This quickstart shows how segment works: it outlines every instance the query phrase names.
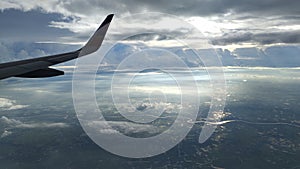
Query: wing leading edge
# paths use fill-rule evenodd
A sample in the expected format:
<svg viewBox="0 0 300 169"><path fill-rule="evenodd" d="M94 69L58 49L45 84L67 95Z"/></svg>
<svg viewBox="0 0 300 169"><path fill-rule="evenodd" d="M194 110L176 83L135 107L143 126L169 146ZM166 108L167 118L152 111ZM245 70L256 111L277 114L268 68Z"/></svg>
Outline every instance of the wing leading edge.
<svg viewBox="0 0 300 169"><path fill-rule="evenodd" d="M89 40L83 47L78 50L66 53L48 56L31 59L24 60L5 63L0 64L0 80L11 77L19 77L34 78L49 77L61 75L65 73L62 71L50 68L48 67L50 66L64 62L93 53L99 49L104 39L106 33L108 29L110 23L113 17L113 14L109 14L100 26Z"/></svg>

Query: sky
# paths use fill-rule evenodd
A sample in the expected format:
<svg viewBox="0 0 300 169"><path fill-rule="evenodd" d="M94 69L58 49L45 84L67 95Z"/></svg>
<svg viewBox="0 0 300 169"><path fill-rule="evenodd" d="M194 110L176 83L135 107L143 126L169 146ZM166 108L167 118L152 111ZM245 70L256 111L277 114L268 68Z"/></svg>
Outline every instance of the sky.
<svg viewBox="0 0 300 169"><path fill-rule="evenodd" d="M297 57L300 51L300 9L299 11L300 2L293 0L243 0L239 1L227 0L201 0L181 1L177 0L165 1L123 0L110 1L96 0L52 0L44 1L34 0L30 1L2 0L0 3L0 20L1 24L0 31L0 46L1 58L0 62L46 55L75 49L86 41L103 20L107 14L114 13L116 19L137 14L137 13L158 12L173 15L191 24L203 32L203 33L215 48L221 48L220 54L227 65L266 66L271 66L286 67L299 65L300 61ZM111 29L112 38L128 33L129 29ZM145 23L144 18L136 18L136 23ZM145 40L153 40L154 37L157 42L157 37L149 36ZM273 63L266 63L266 57L271 59ZM167 18L161 17L155 19L163 21ZM288 60L286 64L282 61ZM180 35L178 32L175 37ZM286 59L283 59L283 54ZM131 40L138 40L134 38Z"/></svg>
<svg viewBox="0 0 300 169"><path fill-rule="evenodd" d="M296 154L297 149L289 149L297 145L297 139L291 136L291 132L299 132L294 127L289 130L275 126L266 127L257 125L262 121L297 124L298 101L299 78L300 62L300 0L153 0L149 1L141 0L12 0L0 0L0 63L55 54L75 50L85 43L108 14L115 13L114 17L103 45L100 50L112 41L130 35L125 41L117 45L110 51L109 56L103 60L105 66L118 65L125 56L129 56L134 53L146 56L148 52L140 53L147 46L159 46L172 52L177 55L190 67L199 66L198 61L191 50L171 42L169 37L163 34L167 32L173 37L180 39L185 37L186 25L170 24L170 15L190 24L199 29L215 49L221 60L223 65L230 67L225 72L228 92L225 112L228 114L221 123L231 123L231 118L252 121L257 128L250 126L248 121L238 129L235 125L232 131L230 127L227 134L212 141L214 147L215 143L228 139L224 150L232 150L231 145L239 155L241 149L250 150L253 145L258 148L264 140L270 148L265 148L273 161L279 160L287 163L297 161L290 153ZM48 151L38 148L43 153L23 151L24 146L16 146L10 142L23 144L27 142L26 136L30 135L28 147L34 150L46 140L45 144L53 145L53 137L58 143L54 150L63 150L59 146L65 146L67 154L62 153L63 157L75 151L80 153L69 144L82 145L82 140L72 139L79 136L66 129L66 134L65 143L61 144L60 134L65 135L61 132L57 133L56 128L67 129L72 128L77 118L73 112L72 91L72 78L69 73L73 70L74 60L55 67L64 71L66 75L55 78L33 79L14 78L2 81L0 85L6 86L1 88L0 107L1 114L0 123L4 124L3 131L0 131L0 139L8 138L8 151L19 152L14 149L21 151L19 159L13 156L17 153L7 153L3 151L0 160L7 160L13 164L23 165L24 157L38 156L47 158L45 152L58 157L50 148L46 147ZM203 70L206 74L198 76L199 88L204 90L201 96L205 111L211 103L207 100L214 86L207 87L205 80L207 72ZM158 129L124 122L111 123L129 132L137 128L139 132L149 131L154 134ZM99 92L109 96L111 74L102 73L99 78ZM15 135L18 129L35 129L33 128L54 129L53 133L42 130L40 138L30 132L39 134L39 130L20 130L21 136ZM171 63L176 60L167 61L169 56L157 49L155 55L160 59L165 58L165 63ZM131 21L135 22L134 27L126 27L126 17L139 16L145 17L134 17ZM136 59L132 67L136 66L147 67L143 56L140 61ZM178 92L178 88L164 87L157 83L166 93ZM237 146L230 143L238 138L245 138L246 142ZM198 48L199 55L210 55L209 50ZM154 19L159 23L159 27L149 27ZM132 88L148 92L152 87ZM246 152L244 159L249 159L254 151ZM160 17L151 16L150 12L157 12L161 13ZM110 133L115 131L105 128L100 132ZM277 150L274 157L274 147L283 152L285 159ZM107 162L114 165L118 162L112 158ZM254 140L257 144L249 144L248 138ZM221 82L214 79L210 77L210 83ZM253 132L261 131L257 137L253 137ZM212 151L214 155L221 152L217 146L216 151ZM150 34L154 28L159 34ZM27 162L37 165L34 159ZM278 68L289 66L290 70ZM176 155L174 160L182 163ZM176 73L184 75L181 71L177 69ZM194 146L193 142L187 142L189 146ZM250 68L234 69L241 66ZM144 34L134 34L135 30ZM206 69L212 72L219 69ZM258 156L254 152L256 159L264 155ZM46 159L42 159L41 163L45 163ZM204 149L203 153L211 152ZM109 104L116 103L108 100ZM93 147L92 156L96 148ZM251 131L245 134L244 130ZM242 133L241 137L235 136ZM152 83L156 82L149 78ZM203 71L194 70L199 73ZM224 130L223 125L220 131ZM68 138L74 141L69 142Z"/></svg>

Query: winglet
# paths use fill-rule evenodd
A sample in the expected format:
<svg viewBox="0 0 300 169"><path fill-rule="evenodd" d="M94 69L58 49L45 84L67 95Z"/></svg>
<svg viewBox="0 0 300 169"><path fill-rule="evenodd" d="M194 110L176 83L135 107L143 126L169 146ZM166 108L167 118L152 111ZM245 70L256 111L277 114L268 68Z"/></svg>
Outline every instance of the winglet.
<svg viewBox="0 0 300 169"><path fill-rule="evenodd" d="M78 56L79 57L90 54L98 50L100 47L103 41L108 28L111 21L114 15L115 14L111 14L106 17L106 18L102 23L100 26L89 40L84 47L83 47L79 50L80 52Z"/></svg>

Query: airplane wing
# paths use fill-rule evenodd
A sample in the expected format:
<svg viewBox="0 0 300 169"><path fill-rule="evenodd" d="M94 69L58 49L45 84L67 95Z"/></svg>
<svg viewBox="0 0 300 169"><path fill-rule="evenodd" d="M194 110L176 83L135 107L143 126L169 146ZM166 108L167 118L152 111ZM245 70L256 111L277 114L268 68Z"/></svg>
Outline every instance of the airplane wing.
<svg viewBox="0 0 300 169"><path fill-rule="evenodd" d="M109 14L94 34L84 46L78 50L71 52L60 54L42 57L31 59L24 60L5 63L0 64L0 80L11 77L39 78L44 77L50 77L54 76L63 75L65 72L48 67L50 66L71 60L83 56L90 54L98 50L101 45L114 14Z"/></svg>

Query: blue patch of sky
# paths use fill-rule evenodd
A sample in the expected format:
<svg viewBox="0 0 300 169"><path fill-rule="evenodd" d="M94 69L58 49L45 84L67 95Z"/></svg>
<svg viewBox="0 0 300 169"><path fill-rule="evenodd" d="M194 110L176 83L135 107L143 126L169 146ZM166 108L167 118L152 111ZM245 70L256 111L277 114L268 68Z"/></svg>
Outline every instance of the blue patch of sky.
<svg viewBox="0 0 300 169"><path fill-rule="evenodd" d="M8 9L10 10L5 10L0 12L0 25L1 23L0 32L1 41L53 41L57 38L61 36L70 36L74 34L74 33L66 29L55 28L53 27L49 27L49 23L52 21L67 21L71 22L73 18L67 17L63 17L63 15L56 13L43 13L41 10L23 11L12 9Z"/></svg>

